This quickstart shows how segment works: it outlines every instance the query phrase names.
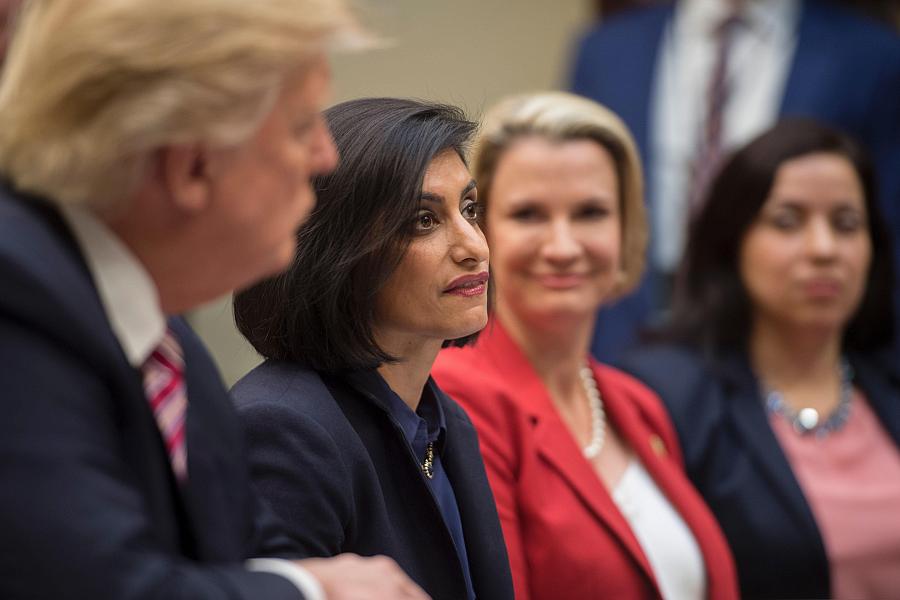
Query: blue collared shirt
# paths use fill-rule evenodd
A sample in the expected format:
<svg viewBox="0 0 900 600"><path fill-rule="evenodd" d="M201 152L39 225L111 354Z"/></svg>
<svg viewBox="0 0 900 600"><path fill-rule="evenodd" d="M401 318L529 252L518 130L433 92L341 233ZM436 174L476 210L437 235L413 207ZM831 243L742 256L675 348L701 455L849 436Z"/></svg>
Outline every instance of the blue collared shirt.
<svg viewBox="0 0 900 600"><path fill-rule="evenodd" d="M446 424L444 412L438 400L434 382L429 377L416 412L412 410L388 385L376 370L353 373L348 379L351 383L381 400L389 416L403 433L417 462L421 465L424 461L427 446L430 441L434 448L433 478L423 477L437 502L445 524L453 540L465 578L468 598L474 600L475 596L471 578L462 525L456 498L450 481L441 463L441 455L446 435Z"/></svg>

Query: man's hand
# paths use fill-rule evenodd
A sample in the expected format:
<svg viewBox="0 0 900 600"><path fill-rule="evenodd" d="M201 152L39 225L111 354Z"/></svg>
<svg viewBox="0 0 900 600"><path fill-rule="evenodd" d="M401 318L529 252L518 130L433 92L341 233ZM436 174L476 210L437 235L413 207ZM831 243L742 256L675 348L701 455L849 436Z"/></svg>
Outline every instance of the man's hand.
<svg viewBox="0 0 900 600"><path fill-rule="evenodd" d="M314 576L322 587L328 600L386 600L397 599L428 600L429 596L404 573L393 559L383 556L366 558L348 553L325 559L306 559L295 562Z"/></svg>

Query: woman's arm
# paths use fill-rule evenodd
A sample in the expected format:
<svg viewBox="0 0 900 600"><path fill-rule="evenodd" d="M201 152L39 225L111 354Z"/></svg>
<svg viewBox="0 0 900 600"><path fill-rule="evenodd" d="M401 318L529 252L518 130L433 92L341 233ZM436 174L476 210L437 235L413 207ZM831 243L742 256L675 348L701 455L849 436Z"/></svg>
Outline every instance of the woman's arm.
<svg viewBox="0 0 900 600"><path fill-rule="evenodd" d="M278 400L247 402L243 398L238 408L245 431L253 481L263 497L285 523L288 534L307 557L333 556L342 552L348 524L353 516L350 476L334 439L318 422L293 407Z"/></svg>

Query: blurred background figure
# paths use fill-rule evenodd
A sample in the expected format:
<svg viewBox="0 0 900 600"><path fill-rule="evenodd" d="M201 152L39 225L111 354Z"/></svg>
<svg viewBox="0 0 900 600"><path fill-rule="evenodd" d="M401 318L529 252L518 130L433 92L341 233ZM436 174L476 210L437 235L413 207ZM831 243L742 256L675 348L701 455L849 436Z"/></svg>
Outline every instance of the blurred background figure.
<svg viewBox="0 0 900 600"><path fill-rule="evenodd" d="M620 120L607 109L583 98L560 92L511 97L487 112L475 149L472 166L486 210L485 230L489 243L497 303L490 322L473 347L443 350L435 364L434 379L465 407L474 422L503 527L518 599L659 598L735 598L737 591L731 556L715 520L685 476L674 430L657 396L629 376L590 359L589 348L598 306L629 291L641 277L646 239L640 162L632 138Z"/></svg>
<svg viewBox="0 0 900 600"><path fill-rule="evenodd" d="M871 165L855 141L811 121L785 121L737 151L714 181L689 240L668 343L641 351L625 360L626 368L658 392L669 409L681 441L689 475L717 517L735 553L742 595L749 598L888 598L900 590L900 450L900 357L887 349L895 335L891 294L893 289L891 239L876 199Z"/></svg>
<svg viewBox="0 0 900 600"><path fill-rule="evenodd" d="M287 272L235 296L235 317L241 331L267 360L236 384L232 392L247 431L253 480L288 525L288 533L307 556L332 556L342 552L389 555L434 598L453 600L481 598L513 600L513 591L502 533L471 420L430 378L432 363L447 339L460 346L487 323L488 246L480 227L479 193L463 159L475 126L455 107L409 100L378 98L347 101L325 112L342 160L335 171L314 181L320 204L297 235L297 258Z"/></svg>
<svg viewBox="0 0 900 600"><path fill-rule="evenodd" d="M577 48L570 82L573 91L602 102L621 115L634 134L647 167L648 201L652 235L648 273L638 292L600 315L593 350L600 359L612 360L635 341L637 331L648 322L663 320L670 305L674 275L681 261L688 221L699 210L709 181L731 149L741 145L787 114L813 117L852 133L871 149L877 166L881 207L893 237L900 238L900 114L900 35L889 27L828 0L682 0L676 3L618 12L585 34Z"/></svg>

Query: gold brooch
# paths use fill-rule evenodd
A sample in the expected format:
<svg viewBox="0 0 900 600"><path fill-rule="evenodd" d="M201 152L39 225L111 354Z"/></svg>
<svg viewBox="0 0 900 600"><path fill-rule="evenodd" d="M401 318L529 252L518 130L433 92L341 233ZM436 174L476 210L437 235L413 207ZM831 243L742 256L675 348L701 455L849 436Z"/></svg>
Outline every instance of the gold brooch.
<svg viewBox="0 0 900 600"><path fill-rule="evenodd" d="M421 470L428 479L433 479L434 475L433 465L434 459L434 455L433 442L427 442L424 461L421 464Z"/></svg>

